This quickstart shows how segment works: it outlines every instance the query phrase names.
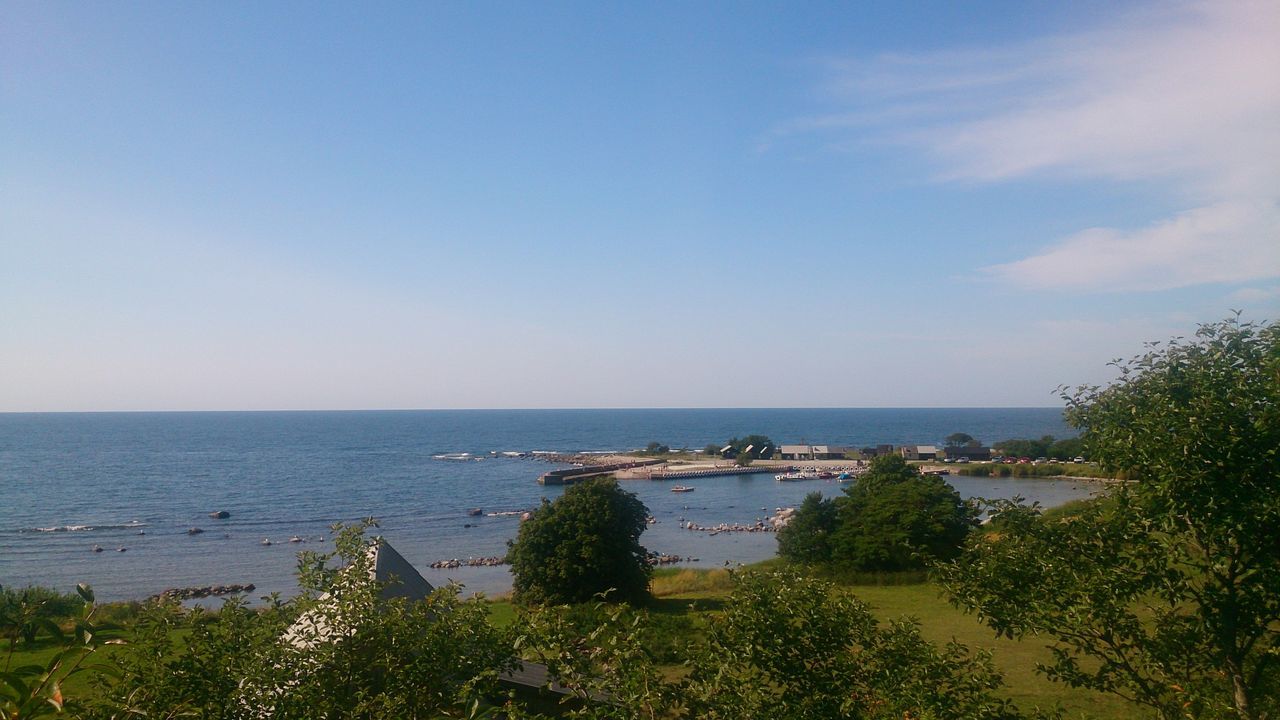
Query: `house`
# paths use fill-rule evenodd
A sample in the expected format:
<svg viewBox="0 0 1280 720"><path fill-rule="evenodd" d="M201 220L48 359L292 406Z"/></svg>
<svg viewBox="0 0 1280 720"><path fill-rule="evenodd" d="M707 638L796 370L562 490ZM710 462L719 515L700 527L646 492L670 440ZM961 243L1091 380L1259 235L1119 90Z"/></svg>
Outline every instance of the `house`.
<svg viewBox="0 0 1280 720"><path fill-rule="evenodd" d="M893 454L896 448L891 444L880 444L873 447L864 447L859 451L863 457L867 459Z"/></svg>
<svg viewBox="0 0 1280 720"><path fill-rule="evenodd" d="M900 451L903 457L908 460L937 460L938 450L934 445L909 445L900 447Z"/></svg>
<svg viewBox="0 0 1280 720"><path fill-rule="evenodd" d="M991 457L991 448L978 446L951 446L943 449L946 458L951 459L955 459L964 458L970 461L988 461Z"/></svg>
<svg viewBox="0 0 1280 720"><path fill-rule="evenodd" d="M784 445L779 446L778 453L779 458L783 460L822 460L845 459L847 453L855 451L854 449L842 446L824 445Z"/></svg>

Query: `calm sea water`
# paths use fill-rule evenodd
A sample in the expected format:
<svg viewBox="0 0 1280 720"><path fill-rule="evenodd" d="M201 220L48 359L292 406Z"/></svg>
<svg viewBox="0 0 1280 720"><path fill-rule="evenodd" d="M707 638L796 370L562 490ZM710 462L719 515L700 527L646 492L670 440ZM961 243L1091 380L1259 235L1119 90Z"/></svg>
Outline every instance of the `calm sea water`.
<svg viewBox="0 0 1280 720"><path fill-rule="evenodd" d="M331 523L376 516L380 532L434 583L457 580L469 591L500 592L510 589L509 573L503 568L425 569L434 560L501 555L518 528L518 517L469 517L465 510L481 506L486 512L529 509L563 489L536 485L536 477L553 466L537 460L493 458L477 462L450 462L431 459L440 453L507 451L604 451L640 447L651 441L695 448L756 432L778 441L841 445L933 443L958 430L990 442L1010 437L1070 436L1057 408L1024 409L813 409L448 411L0 414L0 584L12 587L36 583L68 589L77 582L90 582L104 600L139 598L175 586L254 582L259 592L293 593L295 553L300 549L326 549ZM657 519L641 540L650 550L695 557L701 566L757 561L775 554L773 534L732 533L715 536L679 529L681 518L703 524L753 521L778 507L797 505L807 492L839 493L840 485L822 482L780 483L765 474L702 479L693 494L671 494L667 482L627 481ZM1070 481L952 478L951 482L964 496L1004 497L1018 495L1050 505L1087 495L1094 487ZM215 510L229 510L229 520L210 519ZM287 542L295 534L308 542Z"/></svg>

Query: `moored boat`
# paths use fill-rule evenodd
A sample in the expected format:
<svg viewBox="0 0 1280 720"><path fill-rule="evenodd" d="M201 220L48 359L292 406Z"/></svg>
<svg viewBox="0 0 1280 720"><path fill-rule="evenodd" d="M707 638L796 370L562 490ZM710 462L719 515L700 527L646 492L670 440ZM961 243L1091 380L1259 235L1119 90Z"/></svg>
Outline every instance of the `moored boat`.
<svg viewBox="0 0 1280 720"><path fill-rule="evenodd" d="M677 485L671 488L671 492L680 493L691 492L696 488L682 485Z"/></svg>

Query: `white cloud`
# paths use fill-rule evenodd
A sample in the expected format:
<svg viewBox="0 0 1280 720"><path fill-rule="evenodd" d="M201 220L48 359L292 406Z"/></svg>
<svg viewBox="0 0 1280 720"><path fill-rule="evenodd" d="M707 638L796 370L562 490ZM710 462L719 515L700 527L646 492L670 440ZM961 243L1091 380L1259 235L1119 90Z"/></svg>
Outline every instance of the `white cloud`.
<svg viewBox="0 0 1280 720"><path fill-rule="evenodd" d="M1211 282L1235 283L1280 276L1280 206L1272 202L1223 201L1214 205L1198 208L1131 233L1105 228L1089 229L1070 237L1029 258L986 268L992 274L1024 287L1105 290L1159 290Z"/></svg>
<svg viewBox="0 0 1280 720"><path fill-rule="evenodd" d="M1157 182L1189 210L1140 230L1093 228L1056 242L1040 254L990 269L1032 287L1158 289L1280 276L1280 242L1276 201L1280 196L1280 4L1273 0L1215 1L1157 5L1126 13L1091 31L978 51L882 56L868 62L834 62L833 92L847 107L840 113L792 122L782 133L847 129L923 149L940 162L942 179L999 182L1039 176Z"/></svg>
<svg viewBox="0 0 1280 720"><path fill-rule="evenodd" d="M1264 288L1254 287L1250 287L1242 288L1228 295L1228 302L1247 304L1259 304L1273 301L1280 300L1280 286L1273 286Z"/></svg>

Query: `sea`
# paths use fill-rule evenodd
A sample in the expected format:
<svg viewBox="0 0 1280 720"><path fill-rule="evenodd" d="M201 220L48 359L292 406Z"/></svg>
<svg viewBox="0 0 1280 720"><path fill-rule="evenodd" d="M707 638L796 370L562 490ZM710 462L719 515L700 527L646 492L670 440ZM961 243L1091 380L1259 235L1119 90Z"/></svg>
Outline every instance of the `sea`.
<svg viewBox="0 0 1280 720"><path fill-rule="evenodd" d="M538 485L536 477L559 466L536 458L502 457L501 452L605 452L640 448L651 442L696 449L750 434L765 434L776 442L844 445L939 444L949 433L964 432L989 443L1008 438L1072 435L1059 408L878 409L702 409L65 413L0 414L0 586L39 584L68 591L80 582L91 584L102 601L140 599L169 588L253 582L256 596L294 594L298 550L330 551L333 524L376 518L380 534L435 584L460 583L464 594L509 592L512 580L506 567L428 568L435 561L501 555L518 532L519 512L561 495L564 487ZM649 550L693 559L688 566L711 567L756 562L776 555L774 533L708 533L682 529L681 524L749 523L799 503L811 491L834 497L843 486L829 481L777 482L770 473L699 478L692 493L670 493L671 482L640 480L622 482L644 502L655 520L640 539ZM951 475L949 480L964 497L1020 497L1049 506L1090 495L1098 486L1078 480L980 479ZM434 456L467 452L483 459L451 462ZM231 514L226 520L209 517L218 510Z"/></svg>

